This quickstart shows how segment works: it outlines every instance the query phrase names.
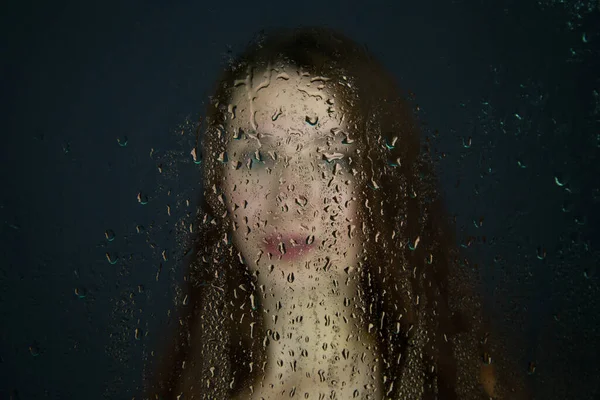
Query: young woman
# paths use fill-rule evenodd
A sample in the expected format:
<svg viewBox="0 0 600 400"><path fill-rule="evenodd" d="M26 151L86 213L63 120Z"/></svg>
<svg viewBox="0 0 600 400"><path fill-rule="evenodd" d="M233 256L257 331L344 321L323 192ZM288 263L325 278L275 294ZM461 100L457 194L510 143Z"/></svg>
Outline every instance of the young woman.
<svg viewBox="0 0 600 400"><path fill-rule="evenodd" d="M461 265L439 196L427 146L421 148L419 131L409 106L401 97L393 79L367 51L339 33L313 28L262 34L222 75L208 109L201 144L204 192L200 202L193 255L187 271L177 326L148 392L148 398L276 399L292 397L314 399L437 399L506 398L503 385L497 385L486 332L479 316L479 304L473 291L473 280Z"/></svg>

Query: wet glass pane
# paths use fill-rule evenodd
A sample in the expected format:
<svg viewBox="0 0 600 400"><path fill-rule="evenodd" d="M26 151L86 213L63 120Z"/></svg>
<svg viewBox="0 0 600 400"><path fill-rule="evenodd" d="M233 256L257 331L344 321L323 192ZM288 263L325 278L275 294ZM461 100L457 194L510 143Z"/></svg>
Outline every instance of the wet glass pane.
<svg viewBox="0 0 600 400"><path fill-rule="evenodd" d="M443 2L255 3L131 2L120 5L9 3L1 17L3 126L0 208L3 263L0 267L0 398L14 399L420 399L598 399L598 239L600 116L600 7L598 1L461 1Z"/></svg>

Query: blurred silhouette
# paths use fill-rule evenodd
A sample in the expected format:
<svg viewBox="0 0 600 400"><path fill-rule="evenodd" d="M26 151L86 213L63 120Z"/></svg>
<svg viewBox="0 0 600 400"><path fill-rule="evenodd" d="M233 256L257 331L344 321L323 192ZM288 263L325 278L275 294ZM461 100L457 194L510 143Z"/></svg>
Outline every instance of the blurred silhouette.
<svg viewBox="0 0 600 400"><path fill-rule="evenodd" d="M421 147L420 133L410 105L400 94L394 79L368 51L343 35L320 27L262 32L226 70L218 82L208 108L197 153L201 158L204 192L200 198L191 259L186 271L182 302L155 374L151 377L146 397L161 399L272 399L293 397L315 399L444 399L515 398L496 374L472 270L460 256L439 195L428 143Z"/></svg>

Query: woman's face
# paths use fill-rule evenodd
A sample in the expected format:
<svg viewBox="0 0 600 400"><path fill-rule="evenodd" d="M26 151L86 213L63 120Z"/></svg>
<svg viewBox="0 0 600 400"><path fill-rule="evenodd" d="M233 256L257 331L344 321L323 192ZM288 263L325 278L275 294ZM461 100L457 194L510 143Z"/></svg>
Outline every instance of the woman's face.
<svg viewBox="0 0 600 400"><path fill-rule="evenodd" d="M355 184L358 157L356 143L352 143L356 132L345 123L350 117L344 114L345 102L336 92L335 87L340 84L324 78L300 74L296 68L256 74L235 88L231 101L225 132L227 143L227 162L223 163L226 203L234 225L232 236L234 243L251 269L272 284L294 281L317 281L328 273L333 276L354 264L361 227L357 219L357 196Z"/></svg>

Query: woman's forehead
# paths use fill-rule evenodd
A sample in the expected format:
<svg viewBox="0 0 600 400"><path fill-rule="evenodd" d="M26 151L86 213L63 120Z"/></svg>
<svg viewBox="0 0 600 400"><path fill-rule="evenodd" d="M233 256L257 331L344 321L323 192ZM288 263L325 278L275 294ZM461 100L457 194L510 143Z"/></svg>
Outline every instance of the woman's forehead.
<svg viewBox="0 0 600 400"><path fill-rule="evenodd" d="M252 82L248 79L234 87L228 108L229 114L227 119L228 131L259 132L264 135L278 137L285 139L291 136L315 136L326 135L338 130L348 131L347 121L348 117L343 114L342 98L336 92L335 83L326 77L312 77L308 75L288 74L284 72L273 71L270 75L266 74L254 78Z"/></svg>

